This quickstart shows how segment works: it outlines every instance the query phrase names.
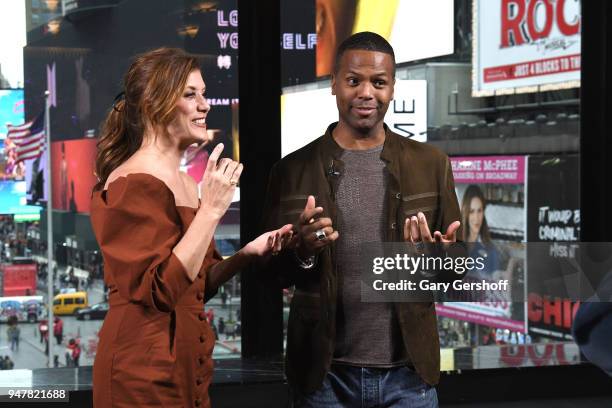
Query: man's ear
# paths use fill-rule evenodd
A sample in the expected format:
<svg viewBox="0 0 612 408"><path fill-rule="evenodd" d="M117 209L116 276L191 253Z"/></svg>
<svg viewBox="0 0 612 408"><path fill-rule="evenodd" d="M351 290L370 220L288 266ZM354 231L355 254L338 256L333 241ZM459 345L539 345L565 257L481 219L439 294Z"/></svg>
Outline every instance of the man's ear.
<svg viewBox="0 0 612 408"><path fill-rule="evenodd" d="M395 77L394 76L392 83L392 91L391 98L393 101L394 97L394 89L396 88L394 88L396 81Z"/></svg>
<svg viewBox="0 0 612 408"><path fill-rule="evenodd" d="M336 95L336 89L335 91L336 83L336 77L335 73L332 73L331 78L331 93L332 95Z"/></svg>

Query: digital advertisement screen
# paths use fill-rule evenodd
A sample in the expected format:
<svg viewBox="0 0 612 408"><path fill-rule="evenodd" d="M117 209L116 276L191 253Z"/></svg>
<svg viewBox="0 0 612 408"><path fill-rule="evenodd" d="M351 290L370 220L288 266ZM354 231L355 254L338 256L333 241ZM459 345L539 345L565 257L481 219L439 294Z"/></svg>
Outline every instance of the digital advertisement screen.
<svg viewBox="0 0 612 408"><path fill-rule="evenodd" d="M520 367L534 367L576 364L581 361L580 352L576 343L560 343L550 342L539 344L524 344L500 345L483 346L474 348L472 352L473 367L477 367L480 369L490 369Z"/></svg>
<svg viewBox="0 0 612 408"><path fill-rule="evenodd" d="M101 124L113 103L114 97L122 91L122 79L137 54L163 46L181 48L198 58L206 86L206 94L212 111L207 118L208 129L221 129L215 141L223 141L227 152L232 150L234 144L231 135L233 113L232 106L238 103L238 16L236 0L217 0L212 8L185 11L184 2L161 2L152 6L147 17L148 25L154 25L158 28L143 38L138 24L125 24L125 15L139 15L141 11L136 2L122 2L117 5L117 12L103 20L92 21L91 30L112 34L106 40L112 47L97 47L83 39L83 46L77 48L67 47L24 47L26 90L28 95L43 95L45 90L49 87L51 104L50 119L52 141L98 137ZM28 118L44 109L44 98L31 97L26 101ZM77 29L63 23L60 35L79 35Z"/></svg>
<svg viewBox="0 0 612 408"><path fill-rule="evenodd" d="M7 89L3 90L0 90L0 139L6 138L7 130L8 132L6 124L19 125L23 124L25 120L24 113L24 93L23 89Z"/></svg>
<svg viewBox="0 0 612 408"><path fill-rule="evenodd" d="M311 82L316 80L316 55L317 35L315 31L315 0L304 1L280 0L281 22L281 86L288 86Z"/></svg>
<svg viewBox="0 0 612 408"><path fill-rule="evenodd" d="M53 208L67 211L88 212L91 189L95 180L93 173L94 147L88 145L83 152L74 149L72 143L89 143L99 137L99 130L116 96L122 89L122 78L137 54L163 46L181 48L198 58L206 86L206 97L212 109L207 117L207 125L213 141L197 154L186 154L181 167L200 182L203 161L218 142L225 144L224 156L239 160L238 107L238 9L236 0L219 0L211 4L193 4L188 7L182 2L155 2L147 11L147 26L158 27L145 37L140 36L142 25L126 23L126 16L140 16L142 11L136 2L118 2L115 12L103 19L93 19L88 23L92 32L108 33L107 43L114 45L102 49L82 38L82 47L24 47L26 88L28 95L42 95L45 89L50 89L50 119L52 144ZM44 162L43 158L26 163L26 177L28 181L28 199L34 202L45 201ZM32 97L26 101L28 117L43 109L44 99ZM57 38L78 35L79 29L63 23ZM60 148L64 141L64 156Z"/></svg>
<svg viewBox="0 0 612 408"><path fill-rule="evenodd" d="M555 289L560 276L563 276L562 268L556 259L570 255L572 251L562 252L572 242L580 242L580 160L578 155L529 157L528 214L528 242L550 242L547 253L535 255L530 252L528 258L528 270L538 270L538 274L546 276L545 286L528 276L528 315L529 333L559 340L572 340L571 328L574 316L579 306L579 301L561 297ZM562 243L556 246L556 242Z"/></svg>
<svg viewBox="0 0 612 408"><path fill-rule="evenodd" d="M38 214L40 211L40 207L36 206L27 205L26 200L26 181L8 181L0 181L0 214L4 215L13 214Z"/></svg>
<svg viewBox="0 0 612 408"><path fill-rule="evenodd" d="M380 2L375 0L316 0L316 32L317 36L316 57L316 73L318 77L332 74L336 50L342 41L354 33L365 31L372 31L386 38L394 48L397 63L400 63L450 54L454 52L454 9L453 0L438 0L423 2L407 0L395 0L385 2L385 7L381 7ZM425 41L408 41L417 38L426 39Z"/></svg>
<svg viewBox="0 0 612 408"><path fill-rule="evenodd" d="M336 98L331 93L330 86L317 89L298 92L284 93L281 97L281 151L283 157L300 148L324 134L330 124L338 121L338 111L336 105ZM388 108L385 118L385 123L395 132L403 136L422 142L426 141L427 125L427 84L425 80L397 80L394 89L394 98Z"/></svg>
<svg viewBox="0 0 612 408"><path fill-rule="evenodd" d="M8 130L7 126L8 124L16 126L24 124L24 91L21 89L13 89L9 90L0 90L0 180L24 180L25 176L25 164L18 160L17 147L16 140L7 137Z"/></svg>
<svg viewBox="0 0 612 408"><path fill-rule="evenodd" d="M579 86L581 62L581 18L580 1L576 0L557 1L499 0L476 0L473 7L473 96L489 96L497 92L533 92Z"/></svg>
<svg viewBox="0 0 612 408"><path fill-rule="evenodd" d="M80 140L69 140L57 142L53 142L51 151L52 159L51 169L53 194L53 208L55 209L73 212L89 213L92 190L97 180L94 174L96 151L96 139L82 139Z"/></svg>
<svg viewBox="0 0 612 408"><path fill-rule="evenodd" d="M525 226L526 210L525 194L527 156L481 156L477 157L452 157L451 162L461 214L464 235L462 241L475 243L473 247L474 255L486 258L485 268L480 278L487 280L507 279L510 283L512 293L524 291L525 273L525 255L519 244L525 240L526 232ZM488 326L522 333L526 332L524 303L491 298L481 302L452 302L436 305L438 315Z"/></svg>
<svg viewBox="0 0 612 408"><path fill-rule="evenodd" d="M46 203L48 199L48 187L45 179L48 173L46 168L47 156L46 151L36 159L25 161L25 179L27 187L26 194L27 203L35 205L45 202Z"/></svg>
<svg viewBox="0 0 612 408"><path fill-rule="evenodd" d="M344 39L357 32L371 31L379 34L388 40L394 49L397 63L401 63L452 54L454 50L454 0L432 0L428 1L396 0L385 1L383 8L379 0L318 0L302 1L282 0L281 5L281 54L282 86L298 85L311 82L332 73L336 49Z"/></svg>

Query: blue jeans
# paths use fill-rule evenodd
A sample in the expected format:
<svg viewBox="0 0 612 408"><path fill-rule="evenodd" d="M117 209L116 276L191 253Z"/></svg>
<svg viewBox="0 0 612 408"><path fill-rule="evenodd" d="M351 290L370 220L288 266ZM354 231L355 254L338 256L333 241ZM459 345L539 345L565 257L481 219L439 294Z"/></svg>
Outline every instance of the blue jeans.
<svg viewBox="0 0 612 408"><path fill-rule="evenodd" d="M295 399L295 406L302 408L333 408L338 407L381 408L391 407L398 408L402 407L411 408L438 408L437 394L435 388L425 383L413 369L404 366L391 368L372 368L343 365L332 365L331 371L327 373L321 388L310 394L304 395L298 394Z"/></svg>
<svg viewBox="0 0 612 408"><path fill-rule="evenodd" d="M10 340L10 347L11 351L18 351L19 347L19 338L17 337L12 337Z"/></svg>

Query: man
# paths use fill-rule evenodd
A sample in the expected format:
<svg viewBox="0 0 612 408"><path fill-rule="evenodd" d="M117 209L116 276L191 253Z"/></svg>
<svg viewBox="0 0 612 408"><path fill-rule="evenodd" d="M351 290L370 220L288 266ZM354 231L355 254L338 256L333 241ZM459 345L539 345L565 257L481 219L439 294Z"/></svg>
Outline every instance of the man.
<svg viewBox="0 0 612 408"><path fill-rule="evenodd" d="M280 281L283 286L295 285L288 326L286 372L298 406L311 407L352 406L437 406L437 398L434 386L439 380L439 341L433 303L362 303L360 298L359 249L362 243L407 240L415 243L456 241L460 216L449 160L444 154L431 146L404 138L391 131L382 121L394 92L395 63L393 50L386 40L377 34L363 31L350 37L338 47L332 82L332 92L336 97L340 121L329 126L325 135L281 160L272 169L267 198L265 220L269 226L295 221L296 246L272 257L265 275Z"/></svg>
<svg viewBox="0 0 612 408"><path fill-rule="evenodd" d="M17 316L13 315L8 318L7 336L10 342L10 347L11 351L19 351L20 329L18 325L18 321Z"/></svg>

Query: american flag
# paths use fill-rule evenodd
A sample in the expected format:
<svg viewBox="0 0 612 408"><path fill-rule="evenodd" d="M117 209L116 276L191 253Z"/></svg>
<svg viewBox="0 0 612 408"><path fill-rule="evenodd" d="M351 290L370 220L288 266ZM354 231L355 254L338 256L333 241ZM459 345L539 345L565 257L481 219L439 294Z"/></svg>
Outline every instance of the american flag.
<svg viewBox="0 0 612 408"><path fill-rule="evenodd" d="M18 126L8 125L7 126L8 131L6 136L12 140L16 146L16 162L34 159L40 156L44 150L45 143L44 120L44 113L42 113L33 120Z"/></svg>

